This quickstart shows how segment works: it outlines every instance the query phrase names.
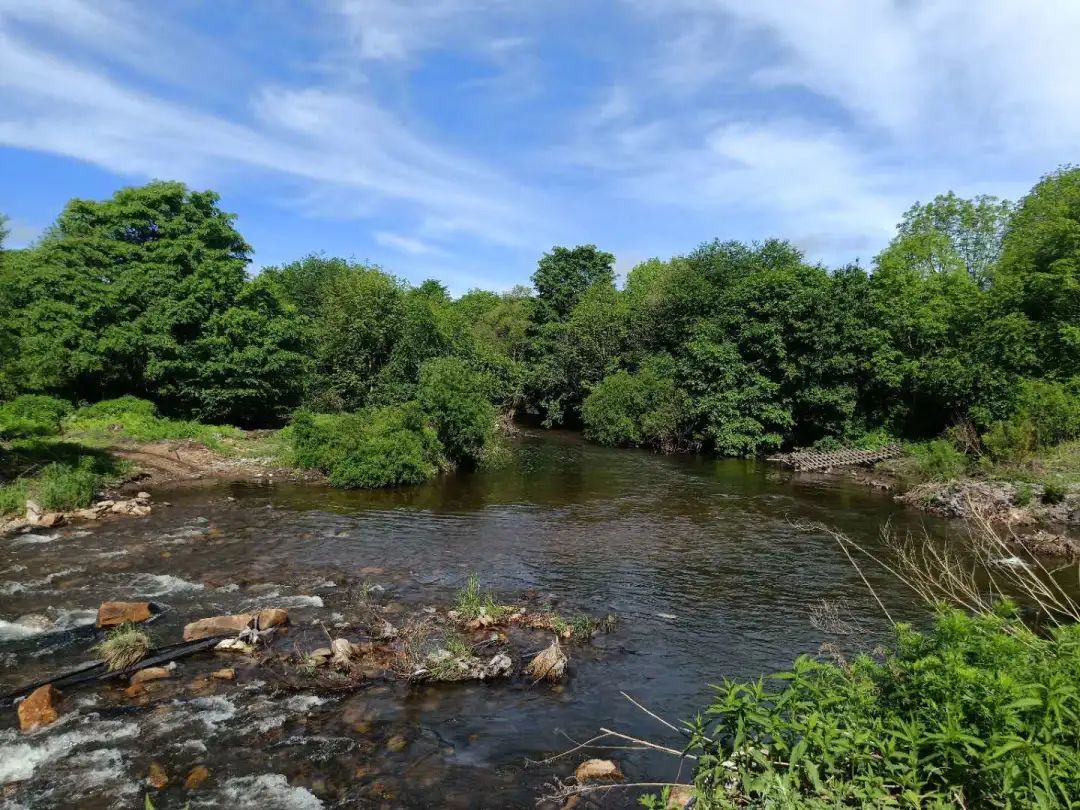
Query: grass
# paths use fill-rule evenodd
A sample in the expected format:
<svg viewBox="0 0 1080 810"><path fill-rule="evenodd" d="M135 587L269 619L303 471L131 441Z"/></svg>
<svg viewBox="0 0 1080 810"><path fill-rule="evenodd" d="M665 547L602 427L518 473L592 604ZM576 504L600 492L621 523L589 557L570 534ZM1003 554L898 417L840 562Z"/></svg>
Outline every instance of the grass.
<svg viewBox="0 0 1080 810"><path fill-rule="evenodd" d="M82 508L89 505L97 494L120 479L128 467L127 463L116 459L106 452L61 439L29 439L0 445L0 480L9 482L0 486L0 515L20 514L24 511L27 499L34 499L44 510L68 510Z"/></svg>
<svg viewBox="0 0 1080 810"><path fill-rule="evenodd" d="M472 620L484 615L496 620L505 616L511 612L512 607L497 604L491 593L482 590L477 576L473 575L468 579L465 587L458 592L457 599L454 610L465 620Z"/></svg>
<svg viewBox="0 0 1080 810"><path fill-rule="evenodd" d="M126 669L141 661L151 648L151 638L146 631L134 623L126 622L108 633L105 639L95 647L95 652L102 657L109 671L114 672Z"/></svg>
<svg viewBox="0 0 1080 810"><path fill-rule="evenodd" d="M74 436L87 443L101 446L114 444L118 439L142 442L187 439L197 441L216 451L226 453L233 450L227 440L237 440L243 437L243 432L235 427L206 425L195 421L173 419L161 416L153 403L130 396L103 401L80 408L64 420L63 428L65 435Z"/></svg>

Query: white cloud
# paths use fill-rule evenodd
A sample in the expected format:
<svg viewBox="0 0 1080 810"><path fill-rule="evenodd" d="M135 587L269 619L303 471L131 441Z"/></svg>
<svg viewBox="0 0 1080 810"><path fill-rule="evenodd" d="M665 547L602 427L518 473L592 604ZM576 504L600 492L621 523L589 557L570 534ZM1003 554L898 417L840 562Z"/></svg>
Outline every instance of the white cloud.
<svg viewBox="0 0 1080 810"><path fill-rule="evenodd" d="M121 83L95 62L80 62L38 46L17 35L0 6L0 144L69 156L132 177L173 177L199 183L214 182L240 169L283 176L301 183L301 198L332 203L344 212L368 214L375 210L396 208L426 233L462 233L495 243L520 245L526 224L541 218L529 208L535 197L479 162L444 148L416 133L419 128L390 113L363 91L344 91L329 87L262 87L252 96L252 120L229 119L137 89L133 82ZM104 21L95 23L102 37L110 35ZM121 25L121 40L129 36Z"/></svg>
<svg viewBox="0 0 1080 810"><path fill-rule="evenodd" d="M415 256L445 255L445 251L420 239L386 231L377 231L372 235L376 243L403 253Z"/></svg>

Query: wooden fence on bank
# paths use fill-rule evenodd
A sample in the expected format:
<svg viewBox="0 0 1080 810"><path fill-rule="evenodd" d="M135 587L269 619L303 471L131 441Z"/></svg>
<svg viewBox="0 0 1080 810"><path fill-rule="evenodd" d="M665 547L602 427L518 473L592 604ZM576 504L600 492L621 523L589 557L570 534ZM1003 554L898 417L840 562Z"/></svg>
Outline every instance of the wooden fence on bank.
<svg viewBox="0 0 1080 810"><path fill-rule="evenodd" d="M866 466L902 455L903 451L899 446L891 445L873 450L844 449L832 451L801 451L777 455L767 459L779 463L783 466L798 471L821 471L837 467L852 466Z"/></svg>

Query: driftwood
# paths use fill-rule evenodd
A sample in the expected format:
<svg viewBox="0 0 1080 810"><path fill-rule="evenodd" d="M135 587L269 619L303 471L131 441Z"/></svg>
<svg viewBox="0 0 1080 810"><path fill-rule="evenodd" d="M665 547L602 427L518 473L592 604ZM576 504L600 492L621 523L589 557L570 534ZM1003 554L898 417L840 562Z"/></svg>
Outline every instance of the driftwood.
<svg viewBox="0 0 1080 810"><path fill-rule="evenodd" d="M90 662L56 676L26 685L0 697L0 704L8 704L42 686L49 684L60 689L93 681L102 681L129 676L140 669L170 662L213 647L228 636L220 635L188 642L182 642L150 650L148 655L135 664L123 670L109 671L105 662L101 660Z"/></svg>

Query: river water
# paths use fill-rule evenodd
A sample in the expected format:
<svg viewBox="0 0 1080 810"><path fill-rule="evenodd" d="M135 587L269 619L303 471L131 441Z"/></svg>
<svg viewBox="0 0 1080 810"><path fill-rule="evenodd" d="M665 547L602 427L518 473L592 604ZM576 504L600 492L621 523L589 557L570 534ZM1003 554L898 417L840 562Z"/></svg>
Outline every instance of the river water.
<svg viewBox="0 0 1080 810"><path fill-rule="evenodd" d="M794 656L832 642L842 648L869 647L885 638L882 612L830 535L797 523L823 523L874 549L882 526L945 535L959 528L895 505L890 497L846 480L793 476L767 464L597 448L572 435L554 432L521 435L512 464L500 470L450 476L424 486L396 491L342 492L311 484L210 482L153 493L161 505L148 517L23 535L0 541L0 693L92 658L95 608L105 599L149 599L167 608L150 629L161 644L179 640L183 624L197 618L265 606L287 607L297 633L314 623L348 623L358 584L365 581L391 611L450 604L471 573L506 603L539 594L564 614L618 615L616 630L570 650L570 676L562 685L531 685L527 680L463 685L378 684L349 694L287 691L257 668L238 664L235 682L210 682L206 673L237 662L209 652L181 660L168 687L134 699L119 684L69 689L61 721L31 734L19 733L14 708L2 709L0 739L0 806L38 808L141 808L149 763L160 762L172 781L152 796L156 807L301 808L336 807L533 807L551 780L571 775L583 752L546 765L532 765L608 727L679 748L681 739L620 696L623 690L661 716L677 722L707 707L711 682L785 668ZM630 781L688 780L674 758L632 751L611 751ZM894 618L923 621L927 613L901 585L871 569L866 573ZM808 608L824 598L859 620L859 634L833 637L812 625ZM634 806L634 792L615 790L600 798L604 807ZM201 764L211 775L190 791L183 778Z"/></svg>

